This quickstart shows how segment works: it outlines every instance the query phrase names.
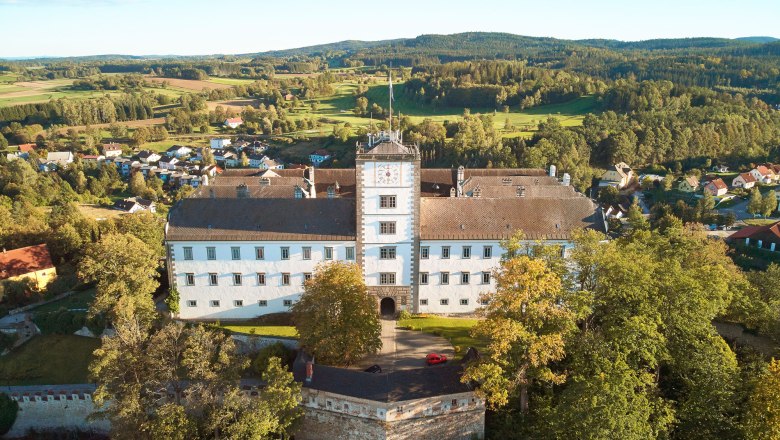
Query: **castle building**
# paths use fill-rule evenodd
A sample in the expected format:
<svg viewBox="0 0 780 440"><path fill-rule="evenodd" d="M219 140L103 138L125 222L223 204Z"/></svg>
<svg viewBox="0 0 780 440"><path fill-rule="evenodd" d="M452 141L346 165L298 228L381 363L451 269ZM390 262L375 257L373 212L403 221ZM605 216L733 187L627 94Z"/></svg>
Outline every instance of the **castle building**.
<svg viewBox="0 0 780 440"><path fill-rule="evenodd" d="M499 264L502 252L500 242L521 230L528 240L558 245L564 255L571 246L570 239L573 229L602 226L593 201L539 169L422 169L418 147L403 143L399 132L384 132L369 137L368 143L356 145L356 169L228 170L207 187L200 188L191 198L184 199L171 210L166 228L166 237L170 282L180 291L180 319L245 319L264 314L287 311L302 293L304 281L313 275L318 264L335 260L353 261L362 268L366 284L383 314L404 310L448 314L471 313L480 306L480 294L495 288L491 273Z"/></svg>

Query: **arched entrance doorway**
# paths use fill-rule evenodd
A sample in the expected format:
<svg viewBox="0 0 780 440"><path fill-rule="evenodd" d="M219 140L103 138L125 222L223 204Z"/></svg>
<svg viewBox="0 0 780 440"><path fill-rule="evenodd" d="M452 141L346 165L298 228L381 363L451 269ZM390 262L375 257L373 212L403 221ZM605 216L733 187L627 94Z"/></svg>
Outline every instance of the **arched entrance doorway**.
<svg viewBox="0 0 780 440"><path fill-rule="evenodd" d="M386 297L381 300L380 305L380 312L382 316L393 316L396 310L395 307L395 299L388 297Z"/></svg>

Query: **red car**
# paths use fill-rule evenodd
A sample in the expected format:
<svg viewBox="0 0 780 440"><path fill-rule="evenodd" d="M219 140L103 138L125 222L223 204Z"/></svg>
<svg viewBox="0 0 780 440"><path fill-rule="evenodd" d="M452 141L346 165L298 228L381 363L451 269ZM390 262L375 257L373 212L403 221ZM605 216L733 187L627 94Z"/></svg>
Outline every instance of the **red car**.
<svg viewBox="0 0 780 440"><path fill-rule="evenodd" d="M426 364L430 366L431 365L435 365L439 364L444 363L448 360L447 359L446 355L442 354L431 353L426 356Z"/></svg>

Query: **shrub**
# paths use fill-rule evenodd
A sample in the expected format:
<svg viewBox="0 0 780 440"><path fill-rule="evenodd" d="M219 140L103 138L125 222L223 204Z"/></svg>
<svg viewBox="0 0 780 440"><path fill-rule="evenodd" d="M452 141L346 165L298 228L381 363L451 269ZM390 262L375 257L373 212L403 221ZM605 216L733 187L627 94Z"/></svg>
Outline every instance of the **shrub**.
<svg viewBox="0 0 780 440"><path fill-rule="evenodd" d="M179 313L180 309L179 310L180 295L177 289L175 287L170 289L169 294L165 301L165 302L169 309L172 314L175 315Z"/></svg>
<svg viewBox="0 0 780 440"><path fill-rule="evenodd" d="M411 319L412 315L411 314L408 310L401 310L399 313L399 320L406 320Z"/></svg>
<svg viewBox="0 0 780 440"><path fill-rule="evenodd" d="M72 334L83 327L86 323L86 319L84 314L71 312L64 308L60 308L59 310L51 312L38 314L35 316L34 321L43 334Z"/></svg>
<svg viewBox="0 0 780 440"><path fill-rule="evenodd" d="M261 349L255 358L252 363L252 368L255 373L262 374L267 369L269 362L272 357L276 357L280 359L283 365L284 365L288 368L292 365L295 355L295 351L288 348L280 342L276 342Z"/></svg>
<svg viewBox="0 0 780 440"><path fill-rule="evenodd" d="M18 410L18 403L5 394L0 392L0 435L3 435L9 431L13 425L16 419Z"/></svg>

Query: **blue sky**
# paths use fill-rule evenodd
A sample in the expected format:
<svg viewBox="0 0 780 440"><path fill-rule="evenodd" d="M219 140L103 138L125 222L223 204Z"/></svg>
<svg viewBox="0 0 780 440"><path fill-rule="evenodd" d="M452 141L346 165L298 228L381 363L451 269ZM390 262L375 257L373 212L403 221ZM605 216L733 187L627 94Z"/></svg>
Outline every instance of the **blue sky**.
<svg viewBox="0 0 780 440"><path fill-rule="evenodd" d="M780 37L780 0L648 0L644 1L626 0L496 0L490 1L426 0L362 1L264 0L0 0L0 57L93 55L98 54L175 54L182 55L255 52L304 46L350 39L375 40L416 36L427 33L443 34L470 31L493 31L570 39L603 38L626 40L701 36L730 37L765 35Z"/></svg>

